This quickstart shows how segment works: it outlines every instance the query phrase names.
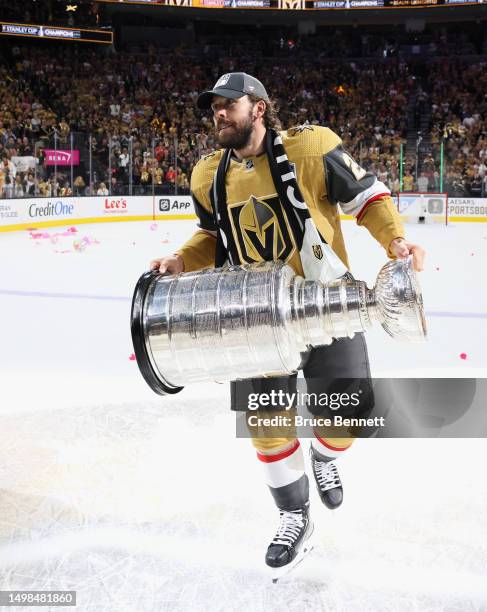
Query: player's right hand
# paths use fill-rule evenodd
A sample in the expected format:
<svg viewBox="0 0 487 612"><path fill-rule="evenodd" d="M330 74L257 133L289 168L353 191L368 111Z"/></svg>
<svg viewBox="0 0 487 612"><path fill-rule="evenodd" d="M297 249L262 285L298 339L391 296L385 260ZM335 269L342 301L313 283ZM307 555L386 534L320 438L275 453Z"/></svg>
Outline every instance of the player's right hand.
<svg viewBox="0 0 487 612"><path fill-rule="evenodd" d="M180 273L184 271L184 261L180 255L171 255L156 259L151 261L150 268L152 270L160 272L162 274L166 273L171 274L176 274Z"/></svg>

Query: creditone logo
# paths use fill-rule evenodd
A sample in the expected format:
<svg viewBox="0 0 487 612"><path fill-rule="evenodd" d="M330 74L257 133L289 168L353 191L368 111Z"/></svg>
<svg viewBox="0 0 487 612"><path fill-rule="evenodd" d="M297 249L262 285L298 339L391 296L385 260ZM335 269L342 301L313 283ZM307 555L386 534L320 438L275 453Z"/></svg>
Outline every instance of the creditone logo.
<svg viewBox="0 0 487 612"><path fill-rule="evenodd" d="M128 204L126 198L105 198L104 203L104 214L122 214L128 212Z"/></svg>
<svg viewBox="0 0 487 612"><path fill-rule="evenodd" d="M190 198L182 199L160 198L159 201L159 211L162 212L176 211L180 211L184 212L190 210L192 202Z"/></svg>
<svg viewBox="0 0 487 612"><path fill-rule="evenodd" d="M74 208L74 204L68 204L61 201L54 202L56 203L48 202L46 205L40 206L38 204L34 203L30 205L28 210L30 218L44 217L69 216L73 214Z"/></svg>
<svg viewBox="0 0 487 612"><path fill-rule="evenodd" d="M269 196L262 198L251 196L249 200L229 206L230 219L241 261L249 263L279 259L286 262L291 256L296 247L285 213L277 196Z"/></svg>

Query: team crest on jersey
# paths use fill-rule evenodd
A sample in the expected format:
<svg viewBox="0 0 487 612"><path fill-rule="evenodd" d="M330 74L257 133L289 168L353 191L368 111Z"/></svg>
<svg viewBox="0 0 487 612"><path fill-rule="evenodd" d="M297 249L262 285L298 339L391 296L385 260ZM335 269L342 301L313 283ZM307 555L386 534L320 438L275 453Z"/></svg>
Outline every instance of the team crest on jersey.
<svg viewBox="0 0 487 612"><path fill-rule="evenodd" d="M319 244L314 244L316 245L312 245L313 252L315 256L318 260L321 260L323 257L323 250L321 245Z"/></svg>
<svg viewBox="0 0 487 612"><path fill-rule="evenodd" d="M287 219L278 197L274 195L261 198L251 196L247 201L229 205L229 215L241 261L247 263L253 263L264 260L278 260L287 261L295 251L295 243Z"/></svg>
<svg viewBox="0 0 487 612"><path fill-rule="evenodd" d="M245 163L246 169L248 170L252 170L254 168L254 164L253 160L247 160Z"/></svg>
<svg viewBox="0 0 487 612"><path fill-rule="evenodd" d="M302 133L304 130L308 130L313 131L313 126L308 124L304 124L296 126L295 126L289 129L289 133L290 132L292 136L294 136L298 133Z"/></svg>

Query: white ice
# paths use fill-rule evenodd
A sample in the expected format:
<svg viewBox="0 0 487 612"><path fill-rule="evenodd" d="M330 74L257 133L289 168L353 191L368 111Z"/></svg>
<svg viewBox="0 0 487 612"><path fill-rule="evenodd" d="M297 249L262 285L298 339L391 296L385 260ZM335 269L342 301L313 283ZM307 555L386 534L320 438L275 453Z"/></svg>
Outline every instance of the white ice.
<svg viewBox="0 0 487 612"><path fill-rule="evenodd" d="M135 283L153 257L171 252L192 232L193 222L80 225L72 236L65 227L40 230L37 239L28 231L0 234L0 442L0 589L75 589L80 612L234 611L320 610L332 612L487 611L487 495L484 474L487 456L484 439L358 440L341 462L346 502L334 513L321 506L312 487L312 509L317 531L317 548L290 577L273 586L263 564L264 551L276 527L277 516L249 440L235 439L234 416L228 409L228 385L208 384L188 387L175 397L158 397L146 386L133 359L129 324L130 300ZM379 328L367 334L373 374L399 376L486 377L487 293L485 286L487 224L409 226L409 237L428 248L427 269L420 275L429 325L429 341L423 345L397 345ZM365 230L345 221L344 227L354 275L372 284L386 256Z"/></svg>

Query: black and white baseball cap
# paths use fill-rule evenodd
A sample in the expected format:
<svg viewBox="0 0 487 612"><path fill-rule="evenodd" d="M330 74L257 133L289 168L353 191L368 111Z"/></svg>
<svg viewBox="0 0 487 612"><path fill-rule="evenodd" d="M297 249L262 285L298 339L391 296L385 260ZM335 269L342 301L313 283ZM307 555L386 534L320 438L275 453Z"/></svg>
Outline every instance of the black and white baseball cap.
<svg viewBox="0 0 487 612"><path fill-rule="evenodd" d="M206 91L199 95L197 102L197 107L201 109L209 109L212 102L213 96L217 95L228 98L237 99L245 95L254 95L263 100L269 101L268 95L262 83L254 77L248 74L242 72L226 73L220 77L212 90Z"/></svg>

